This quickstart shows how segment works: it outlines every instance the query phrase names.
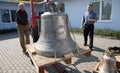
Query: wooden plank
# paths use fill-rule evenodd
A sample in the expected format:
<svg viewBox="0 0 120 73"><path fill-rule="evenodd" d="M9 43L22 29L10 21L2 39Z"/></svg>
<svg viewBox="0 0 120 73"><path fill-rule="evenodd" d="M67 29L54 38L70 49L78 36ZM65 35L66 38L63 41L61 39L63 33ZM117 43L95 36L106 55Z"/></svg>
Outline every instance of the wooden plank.
<svg viewBox="0 0 120 73"><path fill-rule="evenodd" d="M115 56L116 60L116 66L119 71L120 67L120 55L116 55L118 56Z"/></svg>
<svg viewBox="0 0 120 73"><path fill-rule="evenodd" d="M120 55L117 55L116 57L115 55L116 61L120 62Z"/></svg>
<svg viewBox="0 0 120 73"><path fill-rule="evenodd" d="M39 55L35 54L34 46L32 45L33 46L27 45L27 50L33 62L36 67L42 67L40 68L47 66L45 65L50 65L56 63L54 62L58 62L62 60L62 58L51 58Z"/></svg>
<svg viewBox="0 0 120 73"><path fill-rule="evenodd" d="M34 46L32 45L28 45L30 46L27 46L29 54L33 54L30 56L34 59L32 60L35 60L37 65L39 66L43 66L52 64L56 62L58 62L62 60L69 59L72 57L79 55L83 55L91 51L80 48L78 51L80 52L76 54L74 54L73 55L63 58L51 58L39 55L35 54Z"/></svg>
<svg viewBox="0 0 120 73"><path fill-rule="evenodd" d="M87 56L91 56L91 51L88 46L86 46L80 45L79 47L84 50L85 50L87 51L82 53L85 53L83 55Z"/></svg>
<svg viewBox="0 0 120 73"><path fill-rule="evenodd" d="M98 68L100 66L101 62L98 62L95 67L93 71L93 73L99 73Z"/></svg>
<svg viewBox="0 0 120 73"><path fill-rule="evenodd" d="M41 72L38 70L40 70L38 64L37 66L36 62L33 57L34 53L33 55L32 52L30 50L32 49L31 46L27 45L26 48L27 46L27 51L31 59L31 60L36 68L37 72L37 73ZM28 50L28 48L29 48L29 49Z"/></svg>
<svg viewBox="0 0 120 73"><path fill-rule="evenodd" d="M117 60L116 65L117 70L119 70L120 68L120 61L119 63Z"/></svg>
<svg viewBox="0 0 120 73"><path fill-rule="evenodd" d="M43 68L47 66L58 62L63 60L65 63L70 64L71 62L71 58L78 55L83 55L91 51L87 49L83 49L83 47L79 49L78 48L78 53L74 54L73 53L68 56L66 56L62 58L51 58L43 56L36 54L34 47L34 45L27 45L26 47L31 59L32 59L33 63L34 64L36 68L38 73L39 73L41 69L41 73L43 72ZM84 48L85 48L85 47L84 46Z"/></svg>
<svg viewBox="0 0 120 73"><path fill-rule="evenodd" d="M87 56L91 56L91 51L88 46L85 46L79 45L80 50L84 49L82 50L84 51L81 51L83 55ZM85 52L85 50L86 50L86 51ZM79 55L79 54L78 53L78 55Z"/></svg>
<svg viewBox="0 0 120 73"><path fill-rule="evenodd" d="M26 46L27 50L29 49L30 54L34 55L35 54L36 54L34 47L35 46L28 45Z"/></svg>
<svg viewBox="0 0 120 73"><path fill-rule="evenodd" d="M87 52L83 55L87 56L91 56L91 51Z"/></svg>
<svg viewBox="0 0 120 73"><path fill-rule="evenodd" d="M45 68L43 67L41 68L39 68L39 73L44 73Z"/></svg>
<svg viewBox="0 0 120 73"><path fill-rule="evenodd" d="M72 58L64 60L63 61L67 64L71 64L72 60Z"/></svg>

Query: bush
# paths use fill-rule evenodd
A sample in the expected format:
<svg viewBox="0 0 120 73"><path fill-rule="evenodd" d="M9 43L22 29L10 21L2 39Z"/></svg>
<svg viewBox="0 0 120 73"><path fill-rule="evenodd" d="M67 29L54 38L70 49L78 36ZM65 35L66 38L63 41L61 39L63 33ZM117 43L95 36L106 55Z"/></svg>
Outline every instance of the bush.
<svg viewBox="0 0 120 73"><path fill-rule="evenodd" d="M83 33L83 30L81 30L77 28L73 28L69 31L72 32L79 33Z"/></svg>
<svg viewBox="0 0 120 73"><path fill-rule="evenodd" d="M117 39L120 39L120 31L116 31L108 29L102 29L104 30L99 29L95 29L94 32L95 35L106 36L113 37ZM79 29L75 28L74 27L71 31L75 32L76 33L83 33L83 31Z"/></svg>
<svg viewBox="0 0 120 73"><path fill-rule="evenodd" d="M120 31L115 31L107 29L101 30L97 30L96 28L95 33L97 35L106 36L117 37L115 38L120 39Z"/></svg>

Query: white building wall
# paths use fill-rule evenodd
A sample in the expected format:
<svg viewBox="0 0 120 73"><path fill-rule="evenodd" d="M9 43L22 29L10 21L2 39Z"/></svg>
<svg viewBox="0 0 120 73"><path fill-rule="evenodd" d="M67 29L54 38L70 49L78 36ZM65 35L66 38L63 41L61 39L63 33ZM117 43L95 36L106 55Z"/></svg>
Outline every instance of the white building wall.
<svg viewBox="0 0 120 73"><path fill-rule="evenodd" d="M17 28L16 27L16 22L4 23L2 21L1 16L1 12L0 14L0 30L7 29ZM0 3L0 9L4 9L17 10L18 4L19 3ZM26 5L26 10L28 14L29 17L30 15L30 12L29 5ZM30 21L30 16L29 18Z"/></svg>
<svg viewBox="0 0 120 73"><path fill-rule="evenodd" d="M0 9L4 9L17 10L18 7L18 3L10 3L0 2ZM16 27L16 22L7 23L3 23L1 17L1 11L0 13L0 30L7 29L17 28ZM30 5L29 4L25 4L26 8L26 11L28 15L28 19L31 24L31 16ZM35 6L35 11L38 11L36 12L40 11L41 11L41 10L40 6ZM36 10L36 8L37 8L37 9Z"/></svg>
<svg viewBox="0 0 120 73"><path fill-rule="evenodd" d="M120 0L113 0L113 9L112 7L113 11L112 10L113 14L112 19L113 22L111 26L112 29L112 26L114 30L115 29L120 30L120 7L119 9L120 5Z"/></svg>
<svg viewBox="0 0 120 73"><path fill-rule="evenodd" d="M96 28L103 29L107 29L116 30L120 30L120 21L119 23L120 19L120 7L119 9L120 5L120 0L112 0L112 17L111 15L112 19L112 20L108 22L98 22L95 24Z"/></svg>
<svg viewBox="0 0 120 73"><path fill-rule="evenodd" d="M64 12L68 13L69 17L72 27L74 27L79 28L80 26L83 14L86 10L87 6L88 3L89 5L90 0L64 0L66 11ZM120 7L119 9L120 5L120 0L112 0L112 20L110 21L97 21L95 24L95 28L100 29L109 29L116 30L120 30L120 21L119 23L120 19Z"/></svg>
<svg viewBox="0 0 120 73"><path fill-rule="evenodd" d="M8 28L8 29L15 28L15 22L8 23L4 23L2 22L1 13L0 14L0 30ZM16 7L17 6L13 5L6 3L0 3L0 9L16 9Z"/></svg>
<svg viewBox="0 0 120 73"><path fill-rule="evenodd" d="M84 12L85 12L87 7L86 7L89 2L88 0L66 0L64 1L65 5L65 11L68 15L70 20L70 22L72 26L72 27L79 28L81 24L81 20L83 16Z"/></svg>
<svg viewBox="0 0 120 73"><path fill-rule="evenodd" d="M88 5L90 0L63 0L65 4L65 11L68 15L70 20L70 24L71 22L72 27L79 28L81 23L83 14L86 10L87 6L87 3ZM120 5L120 0L112 0L112 20L108 22L104 22L98 21L95 23L95 28L100 29L107 29L120 30L120 7L119 9ZM16 22L10 23L2 23L1 20L1 15L0 17L0 30L3 29L7 29L16 28ZM1 3L0 1L0 8L7 9L17 9L17 3ZM30 8L28 4L24 4L26 5L26 10L28 14L29 18L30 23L31 21L31 15ZM35 10L40 11L41 11L41 7L40 9L41 6L35 6L38 8Z"/></svg>

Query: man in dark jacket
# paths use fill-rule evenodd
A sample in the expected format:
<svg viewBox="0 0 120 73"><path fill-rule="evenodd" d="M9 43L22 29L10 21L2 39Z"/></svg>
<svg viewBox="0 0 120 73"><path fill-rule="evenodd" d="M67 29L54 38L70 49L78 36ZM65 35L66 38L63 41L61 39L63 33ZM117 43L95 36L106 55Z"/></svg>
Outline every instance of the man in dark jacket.
<svg viewBox="0 0 120 73"><path fill-rule="evenodd" d="M27 54L26 53L26 44L30 44L29 35L29 27L28 16L25 10L25 5L23 3L19 3L18 6L18 10L16 11L16 15L17 29L20 40L21 47L23 48L23 53Z"/></svg>
<svg viewBox="0 0 120 73"><path fill-rule="evenodd" d="M94 24L96 21L97 20L96 13L95 14L92 10L92 6L90 3L87 7L87 12L84 13L82 24L82 27L84 31L84 46L88 45L87 44L87 39L89 38L87 38L89 34L90 44L89 42L89 47L92 51L93 50L92 47L93 47L93 43L94 31Z"/></svg>

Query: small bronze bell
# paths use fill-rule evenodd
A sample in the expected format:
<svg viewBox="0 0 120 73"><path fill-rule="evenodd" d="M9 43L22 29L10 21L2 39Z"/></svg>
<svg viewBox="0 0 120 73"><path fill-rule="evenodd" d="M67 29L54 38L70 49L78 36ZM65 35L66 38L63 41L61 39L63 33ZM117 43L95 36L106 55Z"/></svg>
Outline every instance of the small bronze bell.
<svg viewBox="0 0 120 73"><path fill-rule="evenodd" d="M101 65L99 67L99 73L117 73L116 62L115 61L115 57L111 55L113 54L109 53L106 52L103 56L103 59Z"/></svg>

